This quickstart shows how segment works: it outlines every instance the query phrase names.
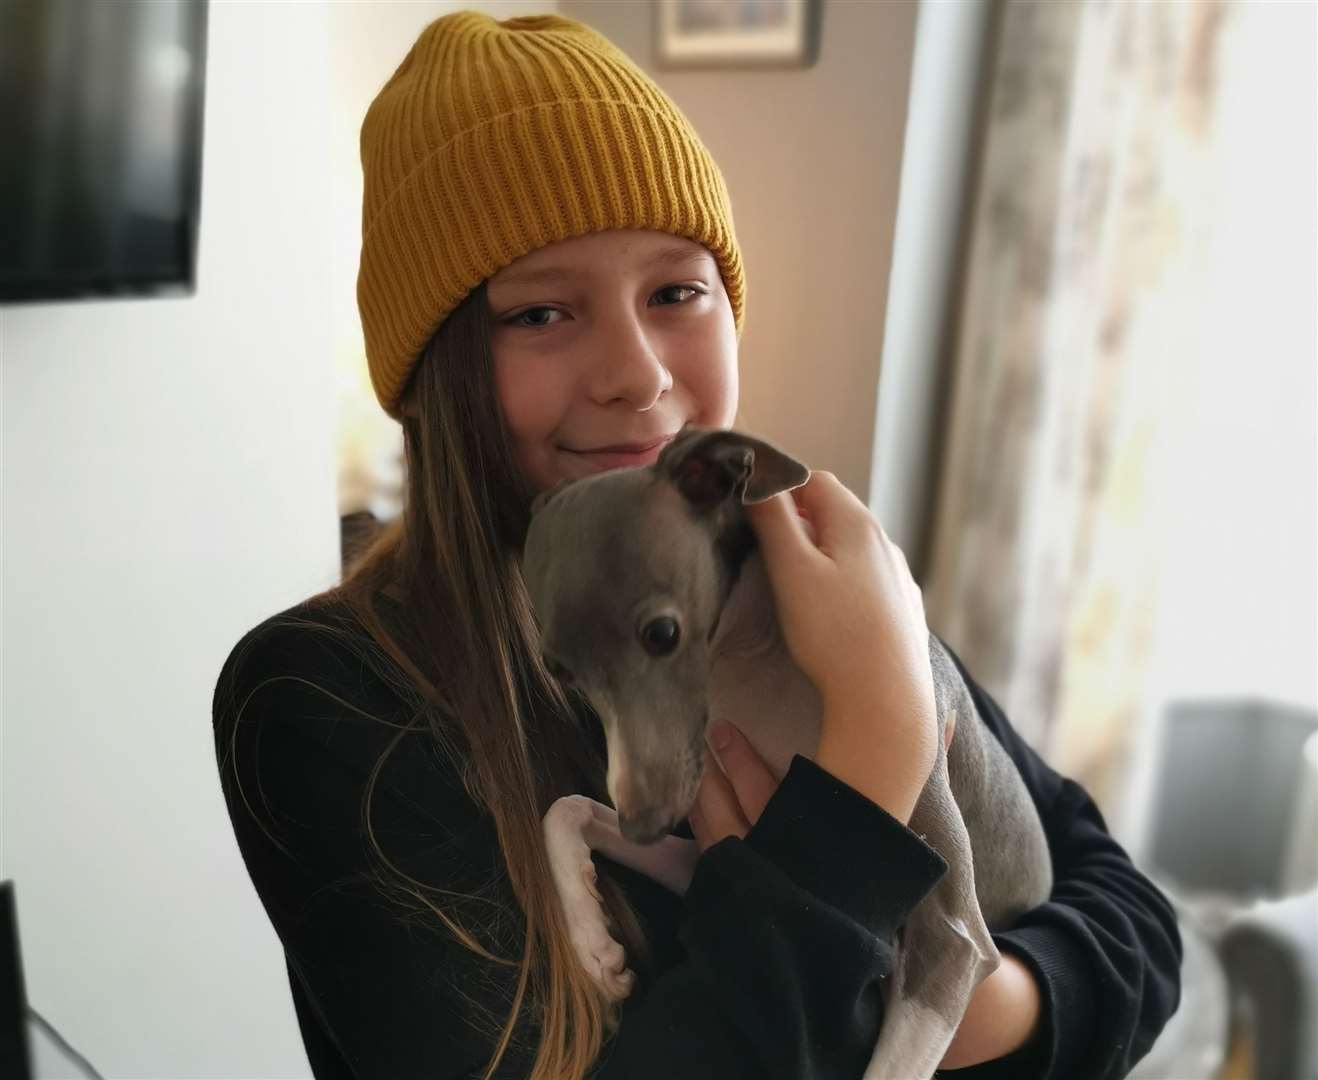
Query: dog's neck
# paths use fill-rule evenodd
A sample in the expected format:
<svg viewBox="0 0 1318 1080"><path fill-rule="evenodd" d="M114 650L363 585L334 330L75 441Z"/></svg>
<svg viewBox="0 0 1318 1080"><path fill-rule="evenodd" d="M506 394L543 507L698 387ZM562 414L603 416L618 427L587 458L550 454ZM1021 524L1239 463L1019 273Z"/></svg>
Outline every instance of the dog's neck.
<svg viewBox="0 0 1318 1080"><path fill-rule="evenodd" d="M775 614L772 593L759 551L753 546L746 550L733 569L711 642L711 662L725 658L775 660L787 650Z"/></svg>
<svg viewBox="0 0 1318 1080"><path fill-rule="evenodd" d="M765 760L782 775L796 753L812 758L818 749L820 703L814 687L793 661L777 621L772 590L759 551L751 550L744 558L720 614L711 645L709 680L707 694L711 718L729 720L738 727Z"/></svg>

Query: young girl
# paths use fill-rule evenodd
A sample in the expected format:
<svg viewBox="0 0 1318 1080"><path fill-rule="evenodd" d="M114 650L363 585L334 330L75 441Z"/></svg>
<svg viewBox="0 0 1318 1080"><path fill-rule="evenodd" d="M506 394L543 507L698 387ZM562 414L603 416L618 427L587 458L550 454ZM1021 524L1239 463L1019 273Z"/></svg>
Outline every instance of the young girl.
<svg viewBox="0 0 1318 1080"><path fill-rule="evenodd" d="M384 408L403 424L408 470L407 506L334 588L260 624L233 649L215 687L214 728L223 787L240 850L285 952L294 1003L314 1075L325 1078L860 1078L878 1036L895 932L947 865L904 825L938 753L924 609L903 557L861 503L827 473L751 511L789 648L826 703L820 753L775 776L732 726L682 834L703 852L685 898L598 855L599 890L637 981L619 1008L579 966L549 873L539 822L556 797L581 792L607 803L600 721L546 672L518 564L532 496L564 478L650 461L684 425L731 427L737 408L737 345L746 288L722 175L684 117L658 87L597 33L557 15L502 21L463 11L430 24L371 106L361 132L365 184L359 302L373 384ZM1086 792L1049 769L1018 737L994 702L971 682L979 712L1020 767L1047 829L1056 883L1051 900L996 937L1004 963L978 990L943 1064L975 1077L1121 1077L1145 1051L1178 1003L1180 944L1172 909L1111 838Z"/></svg>

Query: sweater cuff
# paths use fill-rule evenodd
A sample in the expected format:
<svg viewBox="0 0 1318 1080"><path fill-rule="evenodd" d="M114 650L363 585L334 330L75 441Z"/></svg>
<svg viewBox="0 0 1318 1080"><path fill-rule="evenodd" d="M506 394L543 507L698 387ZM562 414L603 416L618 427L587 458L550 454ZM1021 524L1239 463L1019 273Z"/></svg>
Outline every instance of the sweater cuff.
<svg viewBox="0 0 1318 1080"><path fill-rule="evenodd" d="M944 859L913 832L878 805L803 755L795 755L783 780L744 840L746 844L775 863L795 884L842 911L884 939L890 939L914 907L933 889L948 868Z"/></svg>

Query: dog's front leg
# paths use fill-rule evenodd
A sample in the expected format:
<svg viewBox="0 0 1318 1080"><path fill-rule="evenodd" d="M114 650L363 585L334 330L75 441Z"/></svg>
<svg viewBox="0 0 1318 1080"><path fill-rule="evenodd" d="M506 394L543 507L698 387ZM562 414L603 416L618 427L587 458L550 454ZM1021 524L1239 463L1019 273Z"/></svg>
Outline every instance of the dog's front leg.
<svg viewBox="0 0 1318 1080"><path fill-rule="evenodd" d="M625 949L608 933L608 923L597 887L597 872L590 855L591 848L588 837L596 822L595 808L599 804L585 796L575 795L557 799L543 817L542 827L548 859L555 884L569 928L569 934L582 965L611 1000L622 1000L631 993L635 974L625 967Z"/></svg>
<svg viewBox="0 0 1318 1080"><path fill-rule="evenodd" d="M597 872L589 853L596 849L617 862L644 873L681 896L686 893L699 853L696 842L671 835L652 845L641 845L625 840L618 826L616 811L586 796L576 795L558 798L545 814L542 827L551 869L573 943L584 967L612 1000L621 1000L631 993L635 974L626 968L624 948L611 937L597 886Z"/></svg>

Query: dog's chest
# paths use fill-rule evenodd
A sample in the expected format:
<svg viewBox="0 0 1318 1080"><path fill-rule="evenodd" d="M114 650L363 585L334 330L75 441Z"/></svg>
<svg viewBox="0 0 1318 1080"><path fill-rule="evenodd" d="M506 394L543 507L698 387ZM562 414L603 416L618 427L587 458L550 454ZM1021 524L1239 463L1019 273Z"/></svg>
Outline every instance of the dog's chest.
<svg viewBox="0 0 1318 1080"><path fill-rule="evenodd" d="M758 551L749 556L723 610L712 648L709 701L711 719L727 719L743 732L760 754L780 774L785 773L795 753L814 759L819 744L821 704L815 687L792 661L776 621L771 590Z"/></svg>

